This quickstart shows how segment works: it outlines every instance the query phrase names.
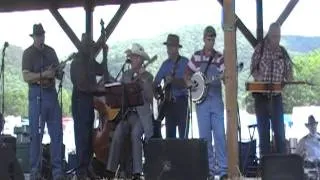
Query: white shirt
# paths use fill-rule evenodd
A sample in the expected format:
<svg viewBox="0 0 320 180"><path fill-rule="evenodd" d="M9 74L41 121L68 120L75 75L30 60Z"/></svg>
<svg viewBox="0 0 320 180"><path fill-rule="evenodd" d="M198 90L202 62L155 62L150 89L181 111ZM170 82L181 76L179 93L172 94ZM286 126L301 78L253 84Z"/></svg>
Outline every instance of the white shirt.
<svg viewBox="0 0 320 180"><path fill-rule="evenodd" d="M297 150L296 153L300 155L306 160L311 161L320 160L320 134L318 133L314 135L310 134L307 135L300 140L297 146Z"/></svg>

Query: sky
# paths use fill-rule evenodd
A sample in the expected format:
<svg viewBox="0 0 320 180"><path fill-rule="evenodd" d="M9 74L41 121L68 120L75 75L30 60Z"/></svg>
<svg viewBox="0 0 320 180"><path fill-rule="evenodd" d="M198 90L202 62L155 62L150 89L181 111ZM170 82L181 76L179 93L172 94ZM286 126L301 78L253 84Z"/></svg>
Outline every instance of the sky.
<svg viewBox="0 0 320 180"><path fill-rule="evenodd" d="M151 38L164 33L180 33L176 31L179 27L198 24L203 26L208 25L221 26L221 20L222 10L220 4L215 0L180 0L176 1L147 3L131 5L128 10L107 42L111 46L117 42L129 39L146 38ZM32 31L32 25L36 23L42 23L46 32L46 43L55 49L59 58L64 58L77 50L48 10L42 10L40 11L30 11L6 13L0 13L1 28L0 29L0 43L6 41L12 44L22 47L24 49L32 44L32 39L29 35ZM320 2L319 0L300 0L295 8L282 27L282 34L287 35L316 36L320 36L320 24L318 23ZM236 0L235 7L236 13L248 28L254 31L256 28L256 0ZM83 8L70 8L68 9L60 9L59 11L79 38L85 30L85 12ZM267 30L270 23L276 20L290 0L264 0L264 29ZM99 6L94 9L94 17L93 21L94 27L94 41L100 36L100 21L102 18L107 25L118 8L117 4L108 6ZM199 40L201 39L201 35L199 35Z"/></svg>

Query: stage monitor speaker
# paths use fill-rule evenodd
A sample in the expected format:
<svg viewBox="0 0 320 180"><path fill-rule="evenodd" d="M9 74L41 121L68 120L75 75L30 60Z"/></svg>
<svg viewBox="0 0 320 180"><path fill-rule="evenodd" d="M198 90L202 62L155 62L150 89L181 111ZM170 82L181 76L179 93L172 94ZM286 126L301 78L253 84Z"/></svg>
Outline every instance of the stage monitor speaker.
<svg viewBox="0 0 320 180"><path fill-rule="evenodd" d="M3 142L1 143L0 144L0 162L1 160L0 167L0 179L3 180L24 180L24 175L21 168L19 163L15 155L15 153L13 148L11 144L8 144Z"/></svg>
<svg viewBox="0 0 320 180"><path fill-rule="evenodd" d="M304 180L303 159L298 155L292 154L288 155L284 155L274 154L272 155L267 155L262 157L262 180Z"/></svg>
<svg viewBox="0 0 320 180"><path fill-rule="evenodd" d="M177 139L168 139L164 140L160 139L151 139L145 146L145 178L147 180L206 180L208 176L208 161L207 144L204 140L200 139L189 139L185 140Z"/></svg>

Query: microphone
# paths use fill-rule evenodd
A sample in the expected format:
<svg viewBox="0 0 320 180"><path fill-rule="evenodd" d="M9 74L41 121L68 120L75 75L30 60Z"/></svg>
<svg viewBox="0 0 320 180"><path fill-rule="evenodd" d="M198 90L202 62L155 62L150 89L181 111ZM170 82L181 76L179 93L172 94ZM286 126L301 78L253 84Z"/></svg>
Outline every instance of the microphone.
<svg viewBox="0 0 320 180"><path fill-rule="evenodd" d="M2 50L3 53L1 54L4 54L5 50L9 45L9 43L7 42L5 42L3 48L3 52Z"/></svg>
<svg viewBox="0 0 320 180"><path fill-rule="evenodd" d="M239 71L243 71L242 70L244 66L244 63L243 62L239 63L239 65L237 67Z"/></svg>
<svg viewBox="0 0 320 180"><path fill-rule="evenodd" d="M7 48L9 45L9 43L7 42L4 43L4 48Z"/></svg>

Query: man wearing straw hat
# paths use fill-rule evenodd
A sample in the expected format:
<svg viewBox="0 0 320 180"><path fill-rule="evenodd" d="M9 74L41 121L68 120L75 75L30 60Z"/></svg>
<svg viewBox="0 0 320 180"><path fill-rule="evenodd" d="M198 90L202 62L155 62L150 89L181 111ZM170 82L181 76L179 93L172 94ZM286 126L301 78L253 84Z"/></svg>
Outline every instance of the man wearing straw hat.
<svg viewBox="0 0 320 180"><path fill-rule="evenodd" d="M303 137L298 143L296 153L302 156L305 160L310 161L320 160L320 135L317 131L317 127L318 123L315 119L313 115L310 115L308 118L308 123L305 124L309 131L309 134Z"/></svg>
<svg viewBox="0 0 320 180"><path fill-rule="evenodd" d="M143 47L140 44L134 43L131 48L126 51L126 53L130 61L131 68L123 73L122 78L123 83L137 82L141 85L144 104L140 106L129 108L125 116L125 120L121 120L117 126L113 136L112 143L109 152L109 156L107 164L107 169L109 178L113 178L118 167L120 160L120 154L123 142L126 134L130 133L131 142L132 146L132 158L133 162L132 171L132 178L135 180L140 180L142 172L142 137L143 133L146 141L151 138L153 134L152 116L152 111L151 106L153 101L153 97L152 84L153 78L152 74L145 70L143 63L150 60L149 55L145 52Z"/></svg>

